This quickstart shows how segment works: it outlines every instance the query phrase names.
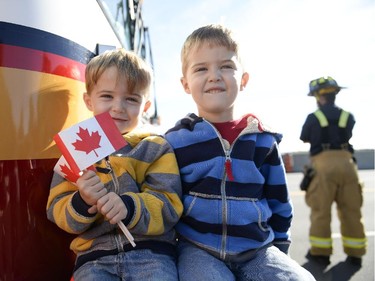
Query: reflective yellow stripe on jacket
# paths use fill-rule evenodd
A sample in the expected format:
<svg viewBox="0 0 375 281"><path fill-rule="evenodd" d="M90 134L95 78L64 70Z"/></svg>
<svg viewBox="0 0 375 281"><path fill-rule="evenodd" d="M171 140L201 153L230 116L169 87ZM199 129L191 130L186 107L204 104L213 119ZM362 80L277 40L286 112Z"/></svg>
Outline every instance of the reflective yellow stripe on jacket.
<svg viewBox="0 0 375 281"><path fill-rule="evenodd" d="M314 113L314 114L317 118L322 128L327 127L329 124L327 119L323 112L320 110L316 110ZM345 128L347 124L347 123L350 113L344 110L342 110L340 114L338 125L341 128Z"/></svg>

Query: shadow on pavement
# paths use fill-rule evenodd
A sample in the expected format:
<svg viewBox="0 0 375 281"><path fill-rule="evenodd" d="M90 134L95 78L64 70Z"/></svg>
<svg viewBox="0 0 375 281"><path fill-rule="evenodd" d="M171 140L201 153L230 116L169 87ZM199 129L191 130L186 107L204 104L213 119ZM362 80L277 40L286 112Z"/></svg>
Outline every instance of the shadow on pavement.
<svg viewBox="0 0 375 281"><path fill-rule="evenodd" d="M321 265L312 261L309 261L302 265L302 266L309 271L310 271L317 281L349 281L354 274L361 269L361 266L356 266L348 262L341 262L327 269L327 266Z"/></svg>

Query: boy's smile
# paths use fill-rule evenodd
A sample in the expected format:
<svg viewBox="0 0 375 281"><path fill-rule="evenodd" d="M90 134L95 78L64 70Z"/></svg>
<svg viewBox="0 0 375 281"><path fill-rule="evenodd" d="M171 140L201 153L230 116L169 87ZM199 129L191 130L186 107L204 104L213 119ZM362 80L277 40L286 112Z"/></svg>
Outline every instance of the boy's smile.
<svg viewBox="0 0 375 281"><path fill-rule="evenodd" d="M205 91L205 92L210 94L214 94L222 92L226 91L225 90L225 88L215 87L211 88L210 88L206 90Z"/></svg>

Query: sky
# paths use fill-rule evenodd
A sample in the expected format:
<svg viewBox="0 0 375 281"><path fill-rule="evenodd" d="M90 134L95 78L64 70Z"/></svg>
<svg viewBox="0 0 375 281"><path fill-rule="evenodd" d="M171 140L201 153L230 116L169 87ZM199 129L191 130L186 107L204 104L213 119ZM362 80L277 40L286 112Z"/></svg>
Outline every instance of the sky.
<svg viewBox="0 0 375 281"><path fill-rule="evenodd" d="M237 117L247 113L253 113L265 124L284 136L279 148L282 153L304 151L308 151L309 145L299 140L300 132L307 115L316 109L315 98L307 96L309 81L322 76L332 76L340 86L348 87L337 95L336 104L355 115L356 123L351 141L355 149L375 149L375 141L373 137L375 110L375 28L375 0L203 0L178 1L174 0L143 0L143 22L149 29L155 76L155 91L157 102L157 109L161 119L161 131L171 127L188 113L192 112L196 113L196 108L190 95L185 93L180 83L181 74L180 51L186 37L197 28L207 24L220 23L233 30L239 37L246 70L250 75L250 80L244 91L240 93L236 108Z"/></svg>

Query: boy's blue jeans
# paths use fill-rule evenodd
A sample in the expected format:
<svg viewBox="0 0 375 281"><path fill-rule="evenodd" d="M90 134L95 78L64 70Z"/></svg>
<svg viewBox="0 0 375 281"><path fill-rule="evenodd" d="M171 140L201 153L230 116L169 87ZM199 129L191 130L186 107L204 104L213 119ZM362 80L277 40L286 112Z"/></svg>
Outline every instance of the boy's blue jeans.
<svg viewBox="0 0 375 281"><path fill-rule="evenodd" d="M266 281L302 281L315 280L311 273L305 269L287 255L274 246L265 247L259 250L251 260L243 262L224 262L220 260L203 250L186 241L181 240L178 246L178 268L180 281L195 281L199 280L212 281L251 281L249 280Z"/></svg>
<svg viewBox="0 0 375 281"><path fill-rule="evenodd" d="M154 253L150 250L146 249L141 249L121 253L117 255L106 256L86 263L77 269L74 273L74 281L94 281L92 280L107 281L114 280L118 281L122 280L131 281L177 281L178 277L175 258L167 255Z"/></svg>

